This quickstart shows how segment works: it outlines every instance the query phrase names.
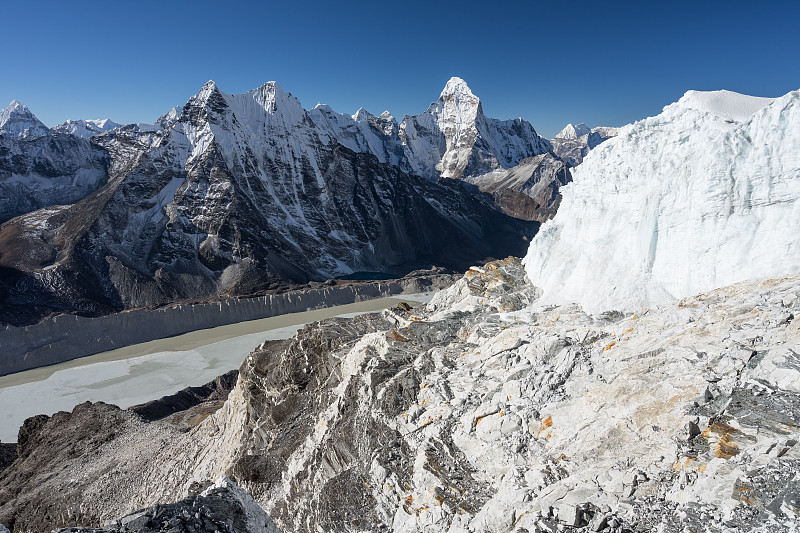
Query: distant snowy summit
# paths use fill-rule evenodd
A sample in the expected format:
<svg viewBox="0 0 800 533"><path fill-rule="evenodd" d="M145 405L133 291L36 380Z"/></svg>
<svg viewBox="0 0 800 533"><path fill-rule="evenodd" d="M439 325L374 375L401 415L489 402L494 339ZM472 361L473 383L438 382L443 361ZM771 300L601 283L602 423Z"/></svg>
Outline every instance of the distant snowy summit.
<svg viewBox="0 0 800 533"><path fill-rule="evenodd" d="M437 100L423 114L406 116L398 124L387 110L377 118L362 108L352 116L335 112L329 106L320 104L310 111L309 115L316 124L339 143L358 152L370 152L382 162L397 166L406 172L431 179L446 178L463 178L482 175L493 171L512 168L525 159L552 151L550 143L538 134L530 123L521 119L501 120L485 117L480 101L462 78L454 77L448 81Z"/></svg>
<svg viewBox="0 0 800 533"><path fill-rule="evenodd" d="M94 191L107 181L108 156L103 149L92 144L76 131L61 132L56 128L48 129L25 105L15 100L5 109L0 112L0 224L17 215L55 204L67 204L78 201ZM82 122L98 122L97 126L115 124L108 121L77 121ZM77 122L70 123L77 126Z"/></svg>
<svg viewBox="0 0 800 533"><path fill-rule="evenodd" d="M576 166L580 164L589 152L605 141L617 135L619 128L607 127L600 127L590 128L583 123L575 125L569 124L557 134L555 138L551 140L554 153L566 162L571 166Z"/></svg>
<svg viewBox="0 0 800 533"><path fill-rule="evenodd" d="M45 135L49 132L49 128L42 123L25 105L15 100L13 100L4 110L0 111L0 135L15 139L29 138L33 138Z"/></svg>
<svg viewBox="0 0 800 533"><path fill-rule="evenodd" d="M586 135L591 132L591 129L583 123L580 123L576 125L570 123L557 134L555 138L564 140L569 139L576 139Z"/></svg>
<svg viewBox="0 0 800 533"><path fill-rule="evenodd" d="M109 119L87 119L69 120L50 129L34 115L27 106L14 99L7 107L0 112L0 134L7 138L20 140L25 139L33 139L50 134L68 134L87 139L91 137L111 130L120 127L121 125Z"/></svg>
<svg viewBox="0 0 800 533"><path fill-rule="evenodd" d="M89 138L121 126L121 125L108 119L97 119L85 120L81 119L79 120L68 120L64 123L54 127L52 131L59 133L63 133L75 135L84 138Z"/></svg>
<svg viewBox="0 0 800 533"><path fill-rule="evenodd" d="M555 303L578 302L590 313L608 309L633 310L670 301L751 278L778 276L800 271L800 119L800 90L776 99L752 97L726 91L689 91L676 103L666 106L661 114L621 128L615 140L594 151L573 171L574 183L562 188L563 200L556 217L543 226L531 245L525 261L530 280L545 291L542 301Z"/></svg>

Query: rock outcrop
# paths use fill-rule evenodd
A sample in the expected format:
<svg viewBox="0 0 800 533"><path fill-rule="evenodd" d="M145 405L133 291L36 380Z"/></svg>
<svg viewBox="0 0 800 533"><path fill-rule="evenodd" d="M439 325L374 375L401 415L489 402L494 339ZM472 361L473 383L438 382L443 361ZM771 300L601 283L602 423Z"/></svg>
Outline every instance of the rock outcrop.
<svg viewBox="0 0 800 533"><path fill-rule="evenodd" d="M238 379L238 370L232 370L218 377L214 380L204 385L197 387L189 387L170 395L138 405L131 406L127 409L137 414L147 421L153 421L173 417L169 422L176 424L176 414L184 413L180 418L186 422L184 426L198 425L191 422L216 410L227 398ZM203 409L194 409L206 403Z"/></svg>
<svg viewBox="0 0 800 533"><path fill-rule="evenodd" d="M110 522L101 528L89 528L75 527L58 529L56 533L150 533L154 532L175 533L218 533L222 531L229 533L281 533L269 517L248 494L228 478L222 478L198 494L193 494L176 503L155 505Z"/></svg>
<svg viewBox="0 0 800 533"><path fill-rule="evenodd" d="M241 365L239 381L223 407L187 433L102 405L80 406L73 412L28 421L20 436L21 458L0 475L0 520L20 532L72 524L96 525L156 503L180 500L195 488L227 474L249 492L282 531L554 531L559 528L585 531L790 530L798 522L800 409L800 356L794 348L800 341L800 275L742 283L633 314L610 311L590 317L577 306L541 306L520 262L511 259L473 269L424 308L401 307L351 319L333 319L307 326L292 339L260 345Z"/></svg>

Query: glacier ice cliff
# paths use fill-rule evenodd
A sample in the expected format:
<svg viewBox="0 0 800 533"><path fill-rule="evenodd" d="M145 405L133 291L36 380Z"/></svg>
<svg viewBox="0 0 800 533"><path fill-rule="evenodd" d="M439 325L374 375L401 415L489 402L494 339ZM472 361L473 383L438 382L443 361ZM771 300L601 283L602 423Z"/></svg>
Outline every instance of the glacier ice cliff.
<svg viewBox="0 0 800 533"><path fill-rule="evenodd" d="M613 308L628 310L663 303L747 279L780 275L800 270L800 92L796 91L777 99L754 98L726 91L706 92L689 91L679 101L664 108L663 113L622 128L617 136L593 150L573 172L574 182L562 189L563 201L555 218L544 225L533 241L524 262L533 284L543 289L543 302L559 303L578 302L590 313Z"/></svg>

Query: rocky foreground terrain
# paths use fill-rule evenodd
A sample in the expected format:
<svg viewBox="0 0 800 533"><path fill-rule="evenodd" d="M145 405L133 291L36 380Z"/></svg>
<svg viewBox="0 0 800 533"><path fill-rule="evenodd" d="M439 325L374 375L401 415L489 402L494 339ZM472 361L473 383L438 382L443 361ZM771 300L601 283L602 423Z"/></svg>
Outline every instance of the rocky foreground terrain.
<svg viewBox="0 0 800 533"><path fill-rule="evenodd" d="M746 282L629 314L613 311L588 316L577 306L542 306L518 259L509 259L473 269L424 308L401 307L351 319L332 319L307 326L290 340L263 343L243 361L238 381L222 407L189 428L165 420L148 422L136 413L103 404L83 404L71 412L29 419L20 432L18 460L0 474L0 520L15 532L44 531L67 526L105 527L104 531L197 531L235 527L213 523L196 497L226 475L263 508L280 531L654 531L796 531L800 512L800 326L800 275ZM182 523L159 511L180 500Z"/></svg>

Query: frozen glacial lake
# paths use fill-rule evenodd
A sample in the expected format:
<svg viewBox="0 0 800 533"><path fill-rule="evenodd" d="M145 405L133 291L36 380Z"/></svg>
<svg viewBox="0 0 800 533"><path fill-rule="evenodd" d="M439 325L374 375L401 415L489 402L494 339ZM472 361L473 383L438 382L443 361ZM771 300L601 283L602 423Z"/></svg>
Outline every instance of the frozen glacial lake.
<svg viewBox="0 0 800 533"><path fill-rule="evenodd" d="M190 386L200 386L220 375L239 366L249 352L263 341L289 338L299 329L308 323L336 316L345 317L381 310L405 301L413 306L429 301L433 293L383 298L317 310L289 314L206 329L117 349L49 366L0 377L0 442L16 442L18 430L26 418L39 414L50 415L59 411L70 411L75 406L86 401L103 401L125 408L171 394Z"/></svg>

